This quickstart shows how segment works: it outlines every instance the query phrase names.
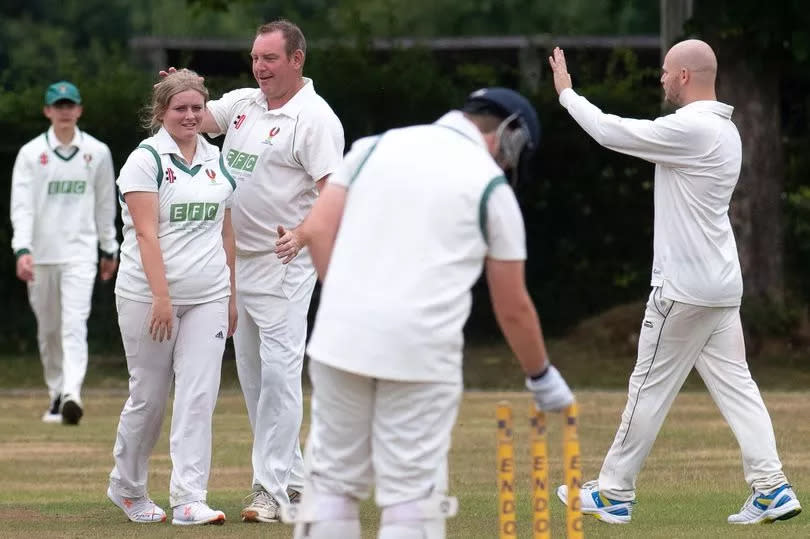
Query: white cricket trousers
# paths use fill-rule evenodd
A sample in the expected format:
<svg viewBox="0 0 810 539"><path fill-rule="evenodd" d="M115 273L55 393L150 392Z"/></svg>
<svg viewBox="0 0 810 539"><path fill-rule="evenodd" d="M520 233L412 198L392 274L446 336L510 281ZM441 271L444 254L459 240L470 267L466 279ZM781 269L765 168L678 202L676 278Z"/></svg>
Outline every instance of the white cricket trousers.
<svg viewBox="0 0 810 539"><path fill-rule="evenodd" d="M287 265L282 265L274 253L252 256L236 256L237 305L239 322L234 337L234 344L238 376L243 393L254 439L252 452L253 488L261 486L281 503L289 503L287 487L301 491L303 487L303 465L299 437L303 413L303 401L301 379L307 331L307 315L317 276L307 254L303 252Z"/></svg>
<svg viewBox="0 0 810 539"><path fill-rule="evenodd" d="M87 320L90 314L92 293L96 275L96 262L43 265L34 264L34 280L28 282L29 301L36 318L38 346L46 383L51 401L60 395L70 395L76 402L81 402L80 394L87 368L88 356L87 333Z"/></svg>
<svg viewBox="0 0 810 539"><path fill-rule="evenodd" d="M370 378L331 367L312 359L308 367L313 387L311 410L311 424L306 447L306 465L307 483L318 493L362 499L368 498L373 482L376 504L382 508L406 502L424 499L433 494L445 495L448 487L448 471L447 458L462 393L462 382L404 382Z"/></svg>
<svg viewBox="0 0 810 539"><path fill-rule="evenodd" d="M757 386L750 374L746 360L743 334L738 307L705 307L686 304L667 299L662 296L660 287L655 287L649 297L640 333L637 361L630 378L628 398L615 439L603 463L598 481L600 492L608 498L623 501L633 500L635 496L635 481L651 449L669 409L692 368L696 368L716 404L735 435L741 450L745 480L752 488L767 492L786 482L777 452L772 423Z"/></svg>
<svg viewBox="0 0 810 539"><path fill-rule="evenodd" d="M228 298L197 305L173 306L173 329L171 339L157 342L149 334L151 304L128 300L118 296L117 301L119 323L128 366L130 395L121 413L113 452L115 465L110 475L110 486L115 494L125 497L141 497L147 494L148 459L159 436L172 382L175 386L170 437L170 453L172 464L170 487L170 503L172 507L196 501L205 501L211 462L212 418L220 384L221 364L228 327Z"/></svg>

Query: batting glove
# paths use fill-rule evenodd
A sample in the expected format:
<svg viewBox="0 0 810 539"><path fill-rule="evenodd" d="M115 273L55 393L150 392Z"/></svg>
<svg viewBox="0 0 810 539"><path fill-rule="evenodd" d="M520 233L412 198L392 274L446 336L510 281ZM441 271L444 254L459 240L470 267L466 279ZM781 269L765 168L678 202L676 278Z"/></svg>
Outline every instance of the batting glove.
<svg viewBox="0 0 810 539"><path fill-rule="evenodd" d="M558 411L572 404L574 400L573 394L566 382L558 371L553 365L549 365L547 371L538 379L526 378L526 385L527 389L532 392L534 400L538 409L544 411Z"/></svg>

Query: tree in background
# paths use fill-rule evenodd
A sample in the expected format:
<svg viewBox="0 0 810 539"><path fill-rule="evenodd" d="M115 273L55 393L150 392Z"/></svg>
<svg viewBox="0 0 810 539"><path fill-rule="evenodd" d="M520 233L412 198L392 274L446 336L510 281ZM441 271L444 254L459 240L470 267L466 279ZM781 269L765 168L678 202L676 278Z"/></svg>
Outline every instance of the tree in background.
<svg viewBox="0 0 810 539"><path fill-rule="evenodd" d="M206 72L213 94L251 82L248 54L250 39L259 23L282 15L298 22L314 44L306 68L343 120L349 142L360 136L404 124L432 121L474 87L497 84L514 85L520 80L514 53L437 55L426 48L374 51L371 38L533 34L572 35L656 34L659 29L659 3L648 0L573 0L564 3L506 0L61 0L56 10L54 0L6 0L0 4L0 165L9 174L18 147L46 127L41 111L43 87L57 79L75 80L87 102L81 125L110 144L117 168L143 135L136 117L156 76L135 67L128 39L143 35L204 38L230 37L245 40L244 54L212 56L210 63L244 61L240 81ZM810 24L799 0L775 0L762 8L752 0L716 2L696 0L695 19L687 32L700 32L721 54L720 97L736 105L748 158L739 191L733 202L740 243L747 284L765 292L747 291L745 310L773 289L782 290L782 256L792 270L787 290L800 290L805 303L810 297L810 279L803 268L810 266L810 72L807 55ZM548 325L557 335L586 317L643 296L649 280L652 169L644 163L603 152L574 128L545 79L536 93L524 87L541 115L544 130L536 176L520 188L531 254L526 277ZM655 51L568 49L578 68L578 85L602 108L627 116L653 118L661 111ZM24 290L14 279L11 248L0 250L0 295L8 299L0 350L33 349L33 320L29 319ZM111 292L94 304L91 337L117 334ZM767 332L782 331L787 323L782 310L765 310L756 323ZM485 336L492 317L473 311L471 326ZM786 244L783 255L778 224L784 216ZM8 223L0 228L0 246L8 244ZM8 196L0 196L0 214L8 216ZM487 312L486 295L481 294L478 311ZM178 66L191 61L180 54Z"/></svg>
<svg viewBox="0 0 810 539"><path fill-rule="evenodd" d="M734 120L740 130L743 148L743 163L740 181L731 208L750 311L758 311L763 323L772 324L784 318L785 280L783 217L785 210L785 154L784 121L792 122L783 112L796 108L793 103L782 101L784 84L788 78L808 69L810 53L810 13L805 2L800 0L777 0L765 3L754 0L695 0L693 17L686 27L687 32L703 36L716 50L720 67L718 79L718 98L735 106Z"/></svg>

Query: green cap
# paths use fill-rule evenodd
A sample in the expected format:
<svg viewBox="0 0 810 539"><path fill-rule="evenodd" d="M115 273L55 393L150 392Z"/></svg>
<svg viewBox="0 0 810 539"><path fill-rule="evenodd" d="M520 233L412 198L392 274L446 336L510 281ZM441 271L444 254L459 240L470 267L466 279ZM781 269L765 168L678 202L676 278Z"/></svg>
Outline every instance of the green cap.
<svg viewBox="0 0 810 539"><path fill-rule="evenodd" d="M65 81L60 81L50 85L47 89L45 95L45 105L52 105L56 102L62 100L67 100L77 104L81 104L81 97L79 91L76 86L69 82Z"/></svg>

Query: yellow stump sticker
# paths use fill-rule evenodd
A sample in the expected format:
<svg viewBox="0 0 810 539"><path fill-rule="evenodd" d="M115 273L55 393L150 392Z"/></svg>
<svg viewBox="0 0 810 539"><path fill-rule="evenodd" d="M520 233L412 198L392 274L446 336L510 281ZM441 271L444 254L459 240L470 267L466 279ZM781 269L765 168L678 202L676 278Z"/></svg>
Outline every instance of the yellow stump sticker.
<svg viewBox="0 0 810 539"><path fill-rule="evenodd" d="M530 426L530 461L532 504L532 539L551 539L551 524L549 471L550 467L547 437L547 415L537 409L532 401L529 412ZM497 429L497 471L498 489L499 539L517 538L515 475L513 417L511 405L506 401L500 401L496 407ZM570 539L584 539L580 493L582 475L578 434L578 409L575 403L562 411L563 427L562 439L564 478L568 493L568 501L566 509L566 537Z"/></svg>
<svg viewBox="0 0 810 539"><path fill-rule="evenodd" d="M499 535L500 539L509 538L517 537L516 509L515 500L515 473L513 434L513 420L511 406L507 403L502 402L497 405L496 411L497 427L497 454L498 488L499 518Z"/></svg>
<svg viewBox="0 0 810 539"><path fill-rule="evenodd" d="M532 401L529 412L531 432L531 477L533 522L533 539L550 539L551 535L550 524L549 490L549 477L548 452L546 436L546 420L545 415L542 411L538 411Z"/></svg>
<svg viewBox="0 0 810 539"><path fill-rule="evenodd" d="M563 443L564 477L568 490L568 503L566 511L566 530L568 539L582 539L584 535L582 519L580 492L582 477L579 442L577 433L578 413L577 403L573 404L564 410Z"/></svg>

